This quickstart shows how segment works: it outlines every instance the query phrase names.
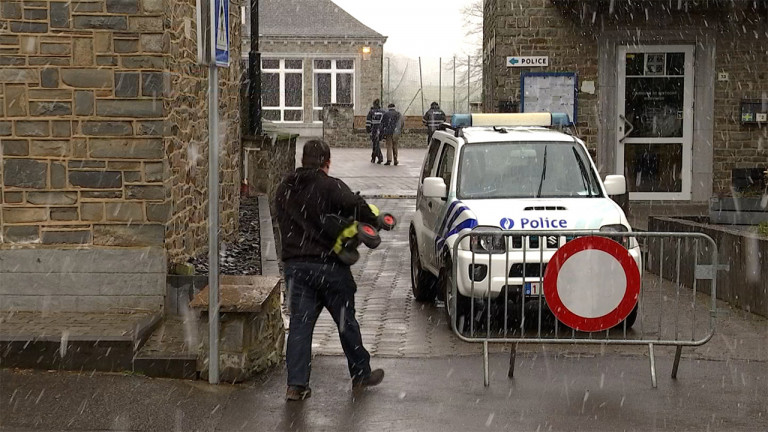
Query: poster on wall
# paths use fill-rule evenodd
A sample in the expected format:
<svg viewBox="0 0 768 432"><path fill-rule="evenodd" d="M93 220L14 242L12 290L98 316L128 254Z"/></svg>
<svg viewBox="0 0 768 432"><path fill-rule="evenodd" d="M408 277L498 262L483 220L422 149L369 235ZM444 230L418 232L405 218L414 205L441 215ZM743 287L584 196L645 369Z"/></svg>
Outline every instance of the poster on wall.
<svg viewBox="0 0 768 432"><path fill-rule="evenodd" d="M572 124L577 122L577 96L578 78L576 73L572 72L524 72L521 77L521 112L559 112L568 114Z"/></svg>

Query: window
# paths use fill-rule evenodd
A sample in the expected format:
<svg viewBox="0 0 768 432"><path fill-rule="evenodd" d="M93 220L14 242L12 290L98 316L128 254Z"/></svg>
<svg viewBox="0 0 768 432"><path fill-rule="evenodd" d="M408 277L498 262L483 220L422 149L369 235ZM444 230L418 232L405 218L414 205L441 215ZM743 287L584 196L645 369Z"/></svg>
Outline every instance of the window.
<svg viewBox="0 0 768 432"><path fill-rule="evenodd" d="M457 184L458 196L463 199L540 198L589 198L602 196L597 175L594 172L587 155L579 145L569 142L541 142L509 142L474 144L463 147L463 153L460 159L459 176Z"/></svg>
<svg viewBox="0 0 768 432"><path fill-rule="evenodd" d="M437 176L443 178L444 182L449 189L450 187L452 176L454 158L455 150L453 146L446 144L443 149L438 167Z"/></svg>
<svg viewBox="0 0 768 432"><path fill-rule="evenodd" d="M264 119L277 122L303 122L303 59L262 59L262 106Z"/></svg>
<svg viewBox="0 0 768 432"><path fill-rule="evenodd" d="M317 122L321 121L322 109L324 104L337 103L354 104L354 61L351 59L315 59L313 63L314 67L314 101L313 120Z"/></svg>
<svg viewBox="0 0 768 432"><path fill-rule="evenodd" d="M441 144L438 139L432 139L428 152L427 157L426 163L424 165L423 170L421 174L421 181L423 182L424 178L428 177L431 173L433 167Z"/></svg>

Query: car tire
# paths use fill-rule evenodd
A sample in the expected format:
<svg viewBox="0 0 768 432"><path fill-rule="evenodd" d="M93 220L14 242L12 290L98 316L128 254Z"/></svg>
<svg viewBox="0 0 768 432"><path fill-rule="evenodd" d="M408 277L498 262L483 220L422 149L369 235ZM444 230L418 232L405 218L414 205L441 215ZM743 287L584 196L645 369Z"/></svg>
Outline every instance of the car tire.
<svg viewBox="0 0 768 432"><path fill-rule="evenodd" d="M444 265L440 268L439 287L445 302L446 315L450 326L454 316L454 308L455 306L456 323L456 327L460 334L468 337L470 327L469 323L470 315L470 306L471 298L462 295L457 289L455 303L453 307L452 291L453 279L452 270L452 262L450 258L443 258Z"/></svg>
<svg viewBox="0 0 768 432"><path fill-rule="evenodd" d="M435 277L427 271L422 268L420 262L418 247L415 236L415 233L412 229L409 238L409 242L411 257L411 276L412 292L416 301L421 302L429 302L434 301L437 293L436 287L437 285Z"/></svg>
<svg viewBox="0 0 768 432"><path fill-rule="evenodd" d="M625 322L628 330L632 328L637 319L638 309L639 303L634 306L634 307L625 320L613 327L614 330L623 330Z"/></svg>

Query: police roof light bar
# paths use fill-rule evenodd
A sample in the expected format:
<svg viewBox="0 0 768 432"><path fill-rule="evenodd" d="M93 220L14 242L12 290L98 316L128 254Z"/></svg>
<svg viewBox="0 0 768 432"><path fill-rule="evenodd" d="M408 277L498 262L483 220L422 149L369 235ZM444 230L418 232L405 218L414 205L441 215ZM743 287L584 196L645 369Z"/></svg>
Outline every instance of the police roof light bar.
<svg viewBox="0 0 768 432"><path fill-rule="evenodd" d="M519 113L505 114L493 113L491 114L456 114L451 117L451 126L454 128L489 126L505 127L528 126L541 126L545 127L554 126L567 126L571 124L567 114L563 113Z"/></svg>

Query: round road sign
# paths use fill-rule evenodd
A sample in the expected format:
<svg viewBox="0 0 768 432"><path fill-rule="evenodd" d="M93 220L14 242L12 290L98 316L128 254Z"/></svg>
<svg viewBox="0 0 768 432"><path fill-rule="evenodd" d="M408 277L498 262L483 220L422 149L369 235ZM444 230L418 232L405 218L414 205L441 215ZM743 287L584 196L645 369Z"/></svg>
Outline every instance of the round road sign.
<svg viewBox="0 0 768 432"><path fill-rule="evenodd" d="M609 329L622 322L630 313L636 304L640 289L640 274L637 264L624 246L606 237L588 236L576 238L558 249L547 265L543 281L543 290L548 306L557 319L566 325L580 331L591 332Z"/></svg>

